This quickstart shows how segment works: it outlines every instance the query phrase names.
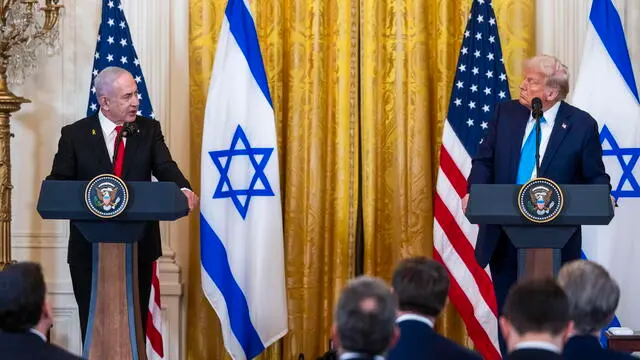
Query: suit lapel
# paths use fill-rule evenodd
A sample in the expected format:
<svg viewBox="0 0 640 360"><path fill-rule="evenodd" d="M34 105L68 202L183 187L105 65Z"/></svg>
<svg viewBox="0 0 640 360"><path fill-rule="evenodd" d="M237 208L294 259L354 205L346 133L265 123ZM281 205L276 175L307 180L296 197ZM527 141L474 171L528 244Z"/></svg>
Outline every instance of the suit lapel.
<svg viewBox="0 0 640 360"><path fill-rule="evenodd" d="M511 156L511 165L512 183L516 181L521 153L522 143L525 136L525 132L530 113L527 107L521 106L520 110L513 120L508 121L513 124L508 134L512 134L517 141L512 141L510 152Z"/></svg>
<svg viewBox="0 0 640 360"><path fill-rule="evenodd" d="M92 117L90 124L90 129L88 129L87 134L88 140L90 144L89 148L93 151L102 169L107 169L106 172L111 172L113 166L107 150L105 140L103 135L103 131L100 124L97 114Z"/></svg>
<svg viewBox="0 0 640 360"><path fill-rule="evenodd" d="M540 176L545 173L557 150L564 139L571 129L571 123L567 112L568 108L567 104L563 101L561 104L556 117L553 129L540 166Z"/></svg>
<svg viewBox="0 0 640 360"><path fill-rule="evenodd" d="M144 133L141 131L128 137L127 137L125 149L125 154L123 166L123 178L126 178L130 171L133 165L133 161L135 157L138 147L140 140L140 136ZM138 126L141 122L137 122Z"/></svg>

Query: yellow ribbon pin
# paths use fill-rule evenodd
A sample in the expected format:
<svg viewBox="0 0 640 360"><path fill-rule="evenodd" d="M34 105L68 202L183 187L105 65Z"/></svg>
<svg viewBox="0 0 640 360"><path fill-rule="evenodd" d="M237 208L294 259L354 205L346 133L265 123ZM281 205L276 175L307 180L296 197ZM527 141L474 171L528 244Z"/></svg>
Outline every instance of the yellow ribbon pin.
<svg viewBox="0 0 640 360"><path fill-rule="evenodd" d="M96 135L96 131L97 130L93 129L91 130L91 134L95 136Z"/></svg>

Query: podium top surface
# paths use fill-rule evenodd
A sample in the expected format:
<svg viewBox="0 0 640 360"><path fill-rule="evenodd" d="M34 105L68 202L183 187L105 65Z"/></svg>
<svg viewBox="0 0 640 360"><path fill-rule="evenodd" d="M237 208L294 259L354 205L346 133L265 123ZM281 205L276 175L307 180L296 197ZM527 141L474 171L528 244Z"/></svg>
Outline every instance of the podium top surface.
<svg viewBox="0 0 640 360"><path fill-rule="evenodd" d="M540 226L528 220L521 214L517 204L519 191L522 186L514 184L475 184L471 186L469 200L466 215L470 222L474 224L519 225ZM609 186L600 184L590 185L559 185L564 195L564 208L558 217L551 221L541 225L607 225L613 217L613 208L611 204Z"/></svg>
<svg viewBox="0 0 640 360"><path fill-rule="evenodd" d="M169 182L132 181L126 183L129 193L129 201L123 213L107 221L149 221L153 220L172 221L188 215L189 211L187 199L175 183ZM49 180L42 183L37 206L37 210L43 219L60 219L104 221L89 211L85 202L84 195L88 181L69 181Z"/></svg>

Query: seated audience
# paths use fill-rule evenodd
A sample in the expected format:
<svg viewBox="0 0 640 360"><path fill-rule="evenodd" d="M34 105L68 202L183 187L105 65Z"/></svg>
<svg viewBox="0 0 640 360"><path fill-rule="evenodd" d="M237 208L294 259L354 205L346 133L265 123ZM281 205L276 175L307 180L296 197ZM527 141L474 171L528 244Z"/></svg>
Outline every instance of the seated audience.
<svg viewBox="0 0 640 360"><path fill-rule="evenodd" d="M599 341L600 331L612 320L620 298L620 290L617 283L602 266L590 261L577 260L564 265L560 271L557 281L564 290L569 300L569 314L574 323L574 329L564 348L564 357L569 360L578 359L582 360L601 359L637 359L630 355L609 350L602 348Z"/></svg>
<svg viewBox="0 0 640 360"><path fill-rule="evenodd" d="M397 345L389 351L388 359L392 360L411 359L440 359L481 360L480 356L436 333L433 328L435 320L445 306L450 283L446 269L438 262L422 257L418 257L403 260L397 267L392 278L392 288L398 299L399 305L398 317L396 321L400 329L400 338Z"/></svg>
<svg viewBox="0 0 640 360"><path fill-rule="evenodd" d="M525 280L512 287L506 299L502 317L500 319L501 330L506 343L509 355L507 359L516 360L558 360L563 359L561 354L563 346L573 327L569 317L569 302L565 293L552 278L544 279Z"/></svg>
<svg viewBox="0 0 640 360"><path fill-rule="evenodd" d="M4 360L76 360L80 358L54 345L48 343L45 335L52 326L52 311L46 299L46 289L41 268L38 264L25 262L10 265L0 272L0 358Z"/></svg>
<svg viewBox="0 0 640 360"><path fill-rule="evenodd" d="M398 337L398 329L395 324L397 304L395 297L384 282L376 278L362 276L352 280L342 292L335 313L335 322L332 332L333 340L338 349L339 360L375 360L384 359L384 355L389 348L393 347Z"/></svg>

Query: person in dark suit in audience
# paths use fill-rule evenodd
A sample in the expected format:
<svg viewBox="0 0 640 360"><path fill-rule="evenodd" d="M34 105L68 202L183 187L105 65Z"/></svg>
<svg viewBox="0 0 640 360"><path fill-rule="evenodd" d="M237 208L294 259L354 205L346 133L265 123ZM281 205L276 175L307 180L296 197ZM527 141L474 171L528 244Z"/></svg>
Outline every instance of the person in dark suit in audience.
<svg viewBox="0 0 640 360"><path fill-rule="evenodd" d="M603 348L599 341L600 331L612 320L620 298L620 289L617 283L603 267L593 261L577 260L564 265L559 273L557 281L564 290L569 300L570 316L574 323L574 329L564 348L564 358L568 360L627 360L637 359L629 354L621 353Z"/></svg>
<svg viewBox="0 0 640 360"><path fill-rule="evenodd" d="M501 330L506 343L509 354L507 358L511 360L563 360L561 353L565 342L574 327L569 317L569 301L566 295L553 278L545 279L530 279L517 283L510 291L506 299L502 317L500 317Z"/></svg>
<svg viewBox="0 0 640 360"><path fill-rule="evenodd" d="M52 310L46 299L46 289L41 268L39 264L23 262L10 265L4 270L0 272L0 360L80 360L81 358L47 342L46 335L52 325Z"/></svg>
<svg viewBox="0 0 640 360"><path fill-rule="evenodd" d="M394 346L400 333L395 323L397 308L397 300L388 287L381 279L361 275L349 282L342 292L335 313L335 323L332 329L332 339L337 348L338 360L384 360L386 351Z"/></svg>
<svg viewBox="0 0 640 360"><path fill-rule="evenodd" d="M445 306L450 283L447 271L441 263L422 257L416 257L403 260L395 269L392 279L392 288L399 301L399 315L396 321L400 329L400 338L396 346L388 352L388 360L418 359L424 360L435 359L482 360L479 355L455 343L436 333L433 328L435 320Z"/></svg>

